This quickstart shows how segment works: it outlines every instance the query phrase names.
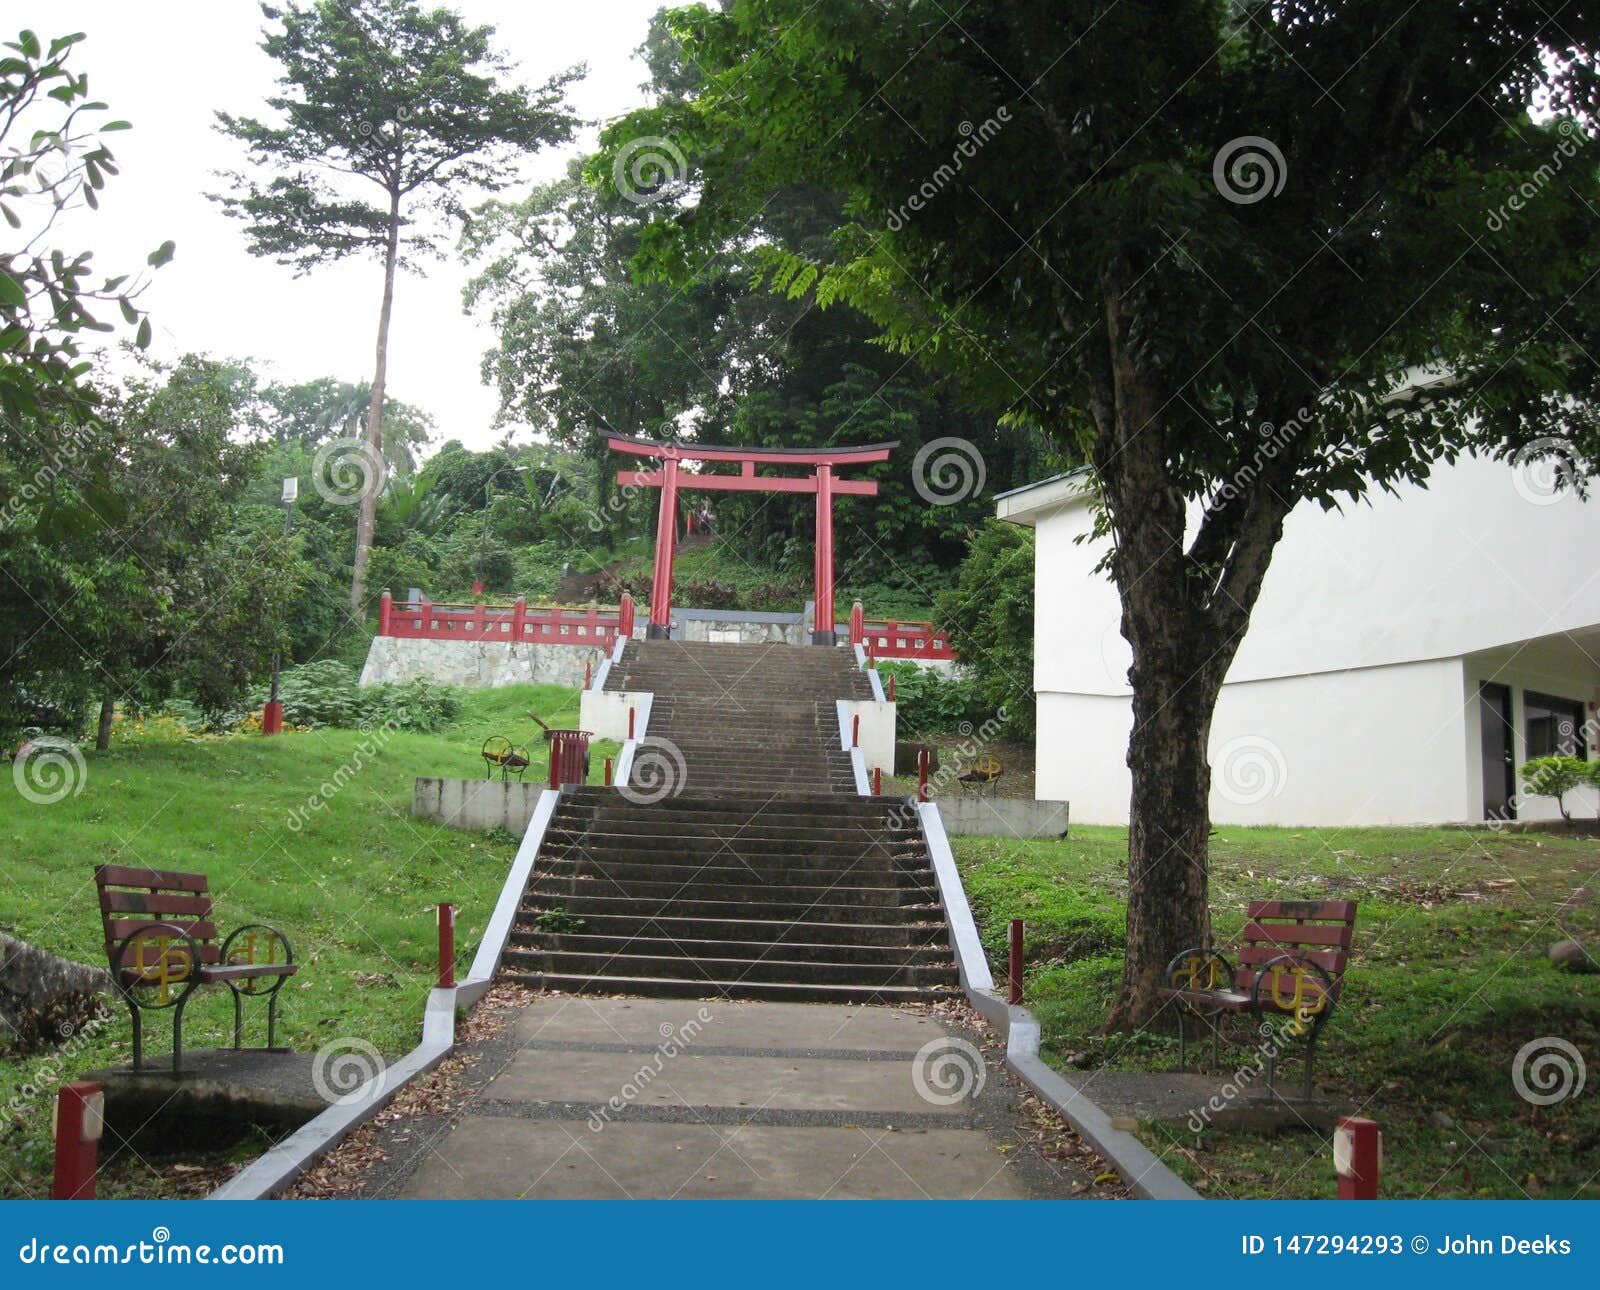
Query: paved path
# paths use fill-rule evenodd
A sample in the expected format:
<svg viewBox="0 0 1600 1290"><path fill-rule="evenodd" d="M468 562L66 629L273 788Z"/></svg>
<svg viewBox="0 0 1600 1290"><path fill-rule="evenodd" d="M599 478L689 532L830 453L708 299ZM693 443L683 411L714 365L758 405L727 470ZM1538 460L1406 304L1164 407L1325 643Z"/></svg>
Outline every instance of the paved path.
<svg viewBox="0 0 1600 1290"><path fill-rule="evenodd" d="M464 1050L478 1053L468 1097L451 1119L405 1132L389 1144L390 1166L376 1194L439 1198L1020 1198L1097 1194L1094 1159L1053 1149L1057 1142L1017 1109L1023 1092L965 1032L928 1012L882 1007L568 996L545 996L520 1010L497 1038Z"/></svg>

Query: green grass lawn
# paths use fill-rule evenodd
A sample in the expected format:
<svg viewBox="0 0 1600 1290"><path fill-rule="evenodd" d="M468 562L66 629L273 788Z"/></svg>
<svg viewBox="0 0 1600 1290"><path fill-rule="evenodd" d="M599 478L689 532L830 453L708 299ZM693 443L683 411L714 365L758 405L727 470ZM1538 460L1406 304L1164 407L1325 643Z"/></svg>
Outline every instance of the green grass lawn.
<svg viewBox="0 0 1600 1290"><path fill-rule="evenodd" d="M1437 829L1222 829L1213 838L1212 902L1218 947L1231 946L1251 898L1353 898L1359 902L1354 944L1342 1000L1319 1046L1319 1084L1350 1099L1385 1131L1383 1195L1395 1197L1600 1196L1600 976L1573 976L1550 966L1547 945L1570 936L1600 946L1600 840L1560 834ZM1047 842L957 838L954 845L992 962L1003 977L1006 920L1020 916L1027 921L1027 1003L1041 1018L1045 1059L1087 1081L1097 1069L1163 1069L1176 1064L1176 1033L1103 1034L1104 1021L1119 984L1126 889L1126 830L1077 826L1069 839ZM1211 1196L1321 1197L1335 1194L1329 1151L1317 1134L1193 1133L1149 1122L1140 1132L1174 1169ZM1511 1074L1516 1053L1528 1041L1549 1036L1564 1038L1588 1058L1587 1090L1576 1099L1537 1109L1515 1095ZM1242 1046L1222 1055L1230 1072L1249 1058Z"/></svg>
<svg viewBox="0 0 1600 1290"><path fill-rule="evenodd" d="M546 747L526 711L560 727L577 724L577 691L526 685L463 693L463 711L452 727L433 734L376 734L334 729L204 740L174 738L165 723L124 724L108 753L87 752L81 792L52 804L30 803L7 782L0 794L0 928L36 946L89 963L105 962L92 869L102 862L208 873L222 930L250 922L269 922L286 932L303 967L281 994L279 1041L310 1051L336 1038L359 1036L393 1058L418 1042L423 1002L437 971L435 904L448 899L458 906L457 949L464 967L475 949L517 845L511 835L460 832L410 816L412 781L418 775L479 776L485 768L478 752L486 736L502 733L529 747L534 763L526 777L537 782L547 773ZM48 1191L50 1102L56 1085L85 1070L128 1061L131 1047L127 1013L119 1006L99 1035L0 1064L0 1197L39 1196ZM185 1044L207 1046L231 1043L231 997L225 988L197 992L185 1015ZM106 1176L112 1194L162 1194L170 1179L164 1165L130 1163ZM147 1053L160 1058L171 1038L167 1015L157 1014L147 1029ZM612 744L597 743L593 762L596 781Z"/></svg>

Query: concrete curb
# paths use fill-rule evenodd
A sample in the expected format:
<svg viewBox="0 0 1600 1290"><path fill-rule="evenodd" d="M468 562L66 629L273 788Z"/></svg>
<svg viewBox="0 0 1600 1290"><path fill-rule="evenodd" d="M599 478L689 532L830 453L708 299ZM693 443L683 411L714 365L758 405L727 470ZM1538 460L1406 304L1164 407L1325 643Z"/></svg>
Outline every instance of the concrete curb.
<svg viewBox="0 0 1600 1290"><path fill-rule="evenodd" d="M993 1026L1006 1042L1006 1064L1035 1094L1055 1108L1091 1147L1113 1166L1135 1194L1146 1199L1203 1199L1131 1133L1113 1127L1109 1116L1082 1089L1040 1059L1040 1027L1036 1017L1026 1008L1010 1004L997 992L938 809L932 802L917 805L957 958L959 980L972 1006Z"/></svg>
<svg viewBox="0 0 1600 1290"><path fill-rule="evenodd" d="M653 693L640 693L638 702L635 706L635 737L623 741L614 768L613 785L620 788L628 784L638 744L646 738L650 715L653 705Z"/></svg>
<svg viewBox="0 0 1600 1290"><path fill-rule="evenodd" d="M421 1042L346 1100L333 1105L273 1147L208 1196L208 1200L265 1200L286 1188L358 1126L384 1107L411 1082L435 1068L454 1048L457 1011L472 1007L487 993L504 952L520 902L550 820L562 794L557 790L545 789L516 854L466 980L453 989L433 988L424 1010Z"/></svg>

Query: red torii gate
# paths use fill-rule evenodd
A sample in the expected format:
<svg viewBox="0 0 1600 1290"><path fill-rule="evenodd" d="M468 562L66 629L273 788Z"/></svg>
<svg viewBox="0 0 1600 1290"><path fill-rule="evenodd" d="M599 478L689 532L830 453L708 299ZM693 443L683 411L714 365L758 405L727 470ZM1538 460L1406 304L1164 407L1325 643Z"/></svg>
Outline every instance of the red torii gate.
<svg viewBox="0 0 1600 1290"><path fill-rule="evenodd" d="M655 470L618 470L617 481L623 487L656 487L661 490L647 638L662 639L669 637L678 490L750 492L811 493L816 497L816 541L814 563L814 644L836 645L832 535L832 500L835 495L877 495L876 481L836 479L834 469L886 461L898 442L833 449L740 448L668 444L603 431L612 452L656 459L662 464ZM681 463L688 462L739 462L739 474L714 474L679 471ZM809 476L757 475L756 465L805 466L813 469Z"/></svg>

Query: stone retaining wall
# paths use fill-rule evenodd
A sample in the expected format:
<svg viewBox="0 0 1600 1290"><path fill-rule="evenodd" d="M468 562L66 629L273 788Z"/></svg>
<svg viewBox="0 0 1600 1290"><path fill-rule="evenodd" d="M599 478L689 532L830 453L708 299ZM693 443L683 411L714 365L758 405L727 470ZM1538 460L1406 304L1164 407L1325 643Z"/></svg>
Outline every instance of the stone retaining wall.
<svg viewBox="0 0 1600 1290"><path fill-rule="evenodd" d="M374 637L360 680L361 686L418 680L463 687L484 688L521 683L553 684L577 688L583 685L586 665L597 669L608 652L599 646L589 646L389 637Z"/></svg>

